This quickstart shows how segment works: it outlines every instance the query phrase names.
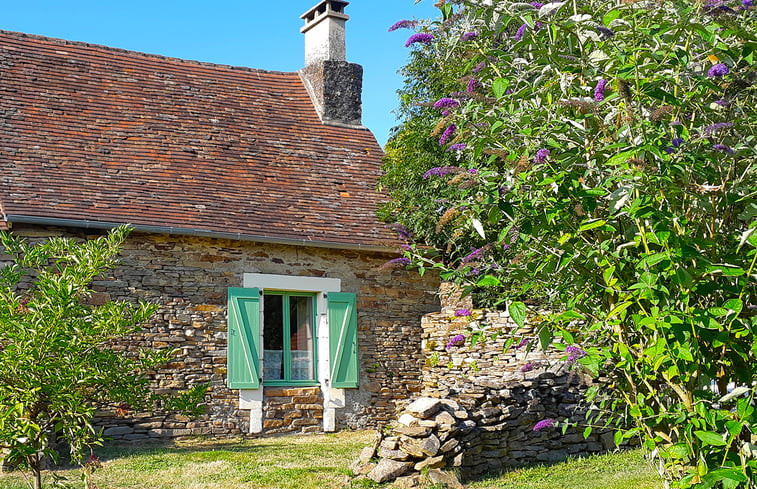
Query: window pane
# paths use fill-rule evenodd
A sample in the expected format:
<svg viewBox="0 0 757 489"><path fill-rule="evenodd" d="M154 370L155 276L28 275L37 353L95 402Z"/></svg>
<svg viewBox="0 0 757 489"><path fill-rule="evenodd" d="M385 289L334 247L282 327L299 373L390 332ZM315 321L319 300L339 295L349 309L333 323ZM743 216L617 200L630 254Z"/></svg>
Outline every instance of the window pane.
<svg viewBox="0 0 757 489"><path fill-rule="evenodd" d="M290 334L291 356L291 380L310 380L314 379L313 356L313 297L304 297L290 296Z"/></svg>
<svg viewBox="0 0 757 489"><path fill-rule="evenodd" d="M284 358L284 345L283 328L284 324L283 311L283 296L277 295L264 295L264 322L263 326L264 346L264 356L263 360L264 374L264 379L269 380L279 380L284 378L284 370L283 366Z"/></svg>

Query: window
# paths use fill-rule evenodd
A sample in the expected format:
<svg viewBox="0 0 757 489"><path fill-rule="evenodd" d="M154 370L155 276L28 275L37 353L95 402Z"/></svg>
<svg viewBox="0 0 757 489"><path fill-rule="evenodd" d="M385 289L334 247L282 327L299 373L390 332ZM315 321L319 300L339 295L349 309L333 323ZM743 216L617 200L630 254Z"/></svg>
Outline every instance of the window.
<svg viewBox="0 0 757 489"><path fill-rule="evenodd" d="M316 383L335 388L357 388L359 384L358 375L358 358L356 294L333 291L336 287L328 279L249 274L253 283L260 283L273 289L251 288L229 288L228 293L228 386L233 389L259 389L263 381L267 385L312 385ZM294 291L281 291L288 286Z"/></svg>
<svg viewBox="0 0 757 489"><path fill-rule="evenodd" d="M315 294L308 294L274 291L266 291L264 295L263 320L263 379L268 386L282 383L291 384L316 381L315 334Z"/></svg>

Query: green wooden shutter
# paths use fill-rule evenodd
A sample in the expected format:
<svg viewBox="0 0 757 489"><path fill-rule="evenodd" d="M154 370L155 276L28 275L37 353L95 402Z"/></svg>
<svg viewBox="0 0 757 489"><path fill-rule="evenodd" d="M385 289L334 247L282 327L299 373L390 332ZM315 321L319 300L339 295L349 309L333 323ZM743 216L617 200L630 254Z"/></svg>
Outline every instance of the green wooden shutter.
<svg viewBox="0 0 757 489"><path fill-rule="evenodd" d="M355 388L359 386L358 375L357 328L356 294L330 292L328 296L329 331L331 378L331 386L338 388Z"/></svg>
<svg viewBox="0 0 757 489"><path fill-rule="evenodd" d="M227 382L229 388L238 389L256 389L260 387L259 364L260 308L260 291L256 288L249 289L243 288L228 288L228 327Z"/></svg>

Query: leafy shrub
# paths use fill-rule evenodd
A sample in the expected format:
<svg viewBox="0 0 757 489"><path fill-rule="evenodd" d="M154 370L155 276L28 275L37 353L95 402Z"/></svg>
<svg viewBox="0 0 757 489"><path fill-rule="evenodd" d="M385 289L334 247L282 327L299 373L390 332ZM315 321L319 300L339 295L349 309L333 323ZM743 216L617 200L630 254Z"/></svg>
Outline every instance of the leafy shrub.
<svg viewBox="0 0 757 489"><path fill-rule="evenodd" d="M632 427L619 431L618 437L643 436L646 445L663 459L665 477L677 487L757 487L757 415L754 408L757 356L757 270L757 205L756 164L757 94L755 62L757 17L751 1L574 1L539 3L461 1L440 3L441 20L417 24L417 29L433 36L432 41L411 44L412 58L405 70L408 79L402 100L405 119L388 145L384 183L393 199L383 210L385 217L406 225L415 237L404 253L422 271L429 267L440 268L444 277L462 284L482 306L509 306L520 313L524 302L556 312L541 325L541 343L579 344L586 354L577 361L587 369L610 376L615 387L606 401L618 422L631 419Z"/></svg>

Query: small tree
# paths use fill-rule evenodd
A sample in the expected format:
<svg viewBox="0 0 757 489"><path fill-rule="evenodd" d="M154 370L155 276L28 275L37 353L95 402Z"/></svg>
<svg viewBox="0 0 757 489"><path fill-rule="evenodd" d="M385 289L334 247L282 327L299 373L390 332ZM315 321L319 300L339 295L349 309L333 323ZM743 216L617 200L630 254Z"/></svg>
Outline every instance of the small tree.
<svg viewBox="0 0 757 489"><path fill-rule="evenodd" d="M168 361L171 352L149 350L125 351L114 348L116 340L140 330L156 309L157 305L114 301L99 306L90 303L92 281L114 267L122 244L130 232L127 226L122 226L97 239L81 242L72 239L55 237L38 244L30 244L5 232L0 233L0 242L11 261L0 270L0 445L7 450L6 461L31 471L33 488L41 488L41 470L46 457L57 458L52 441L68 444L73 461L81 461L85 448L101 442L103 434L91 425L97 409L112 407L144 408L158 399L150 393L146 372ZM203 397L204 389L196 388L185 395L181 403L188 408Z"/></svg>

